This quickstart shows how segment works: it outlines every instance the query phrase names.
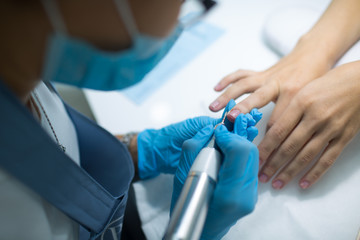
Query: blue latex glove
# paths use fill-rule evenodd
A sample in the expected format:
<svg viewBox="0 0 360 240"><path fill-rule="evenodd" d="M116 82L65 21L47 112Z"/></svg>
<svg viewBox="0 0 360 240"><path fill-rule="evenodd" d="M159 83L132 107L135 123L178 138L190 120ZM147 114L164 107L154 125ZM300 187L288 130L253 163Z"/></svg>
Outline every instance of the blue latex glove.
<svg viewBox="0 0 360 240"><path fill-rule="evenodd" d="M257 176L258 170L258 151L256 146L250 142L247 138L253 139L257 133L253 125L261 118L261 114L254 109L253 115L247 115L241 114L236 118L233 131L234 133L229 132L225 126L219 126L215 131L215 135L216 143L223 154L224 159L219 172L219 178L210 205L209 210L201 239L219 239L224 236L237 220L251 212L254 208L257 198L257 188L258 180ZM201 150L208 142L214 131L212 126L207 126L197 133L194 138L187 140L184 144L180 162L174 178L174 188L171 206L171 210L175 205L192 164L198 154Z"/></svg>
<svg viewBox="0 0 360 240"><path fill-rule="evenodd" d="M255 126L260 120L262 117L262 113L260 113L255 107L251 112L244 115L245 114L240 114L236 119L234 126L233 132L248 139L249 141L253 141L254 139L258 134L258 130ZM229 129L228 125L226 129Z"/></svg>
<svg viewBox="0 0 360 240"><path fill-rule="evenodd" d="M184 142L185 141L192 138L199 131L203 128L208 125L214 126L222 120L203 116L185 120L179 123L173 124L158 130L153 129L149 129L139 133L137 140L138 154L138 167L139 177L142 179L151 178L156 176L160 173L175 173L176 169L177 169L181 153L181 149ZM227 104L223 114L231 110L236 104L234 99Z"/></svg>

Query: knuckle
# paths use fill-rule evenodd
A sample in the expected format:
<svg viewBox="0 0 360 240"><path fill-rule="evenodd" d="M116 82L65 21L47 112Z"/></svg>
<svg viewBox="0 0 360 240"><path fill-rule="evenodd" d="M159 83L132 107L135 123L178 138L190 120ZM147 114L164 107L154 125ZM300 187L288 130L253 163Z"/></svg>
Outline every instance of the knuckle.
<svg viewBox="0 0 360 240"><path fill-rule="evenodd" d="M269 156L272 151L272 149L269 145L265 144L259 144L258 148L260 156L260 158L264 159L268 158L266 157Z"/></svg>
<svg viewBox="0 0 360 240"><path fill-rule="evenodd" d="M303 110L305 110L311 107L315 102L315 101L314 97L309 94L300 91L299 94L296 95L295 100L296 105Z"/></svg>
<svg viewBox="0 0 360 240"><path fill-rule="evenodd" d="M329 158L328 158L320 160L321 168L323 169L327 169L329 168L335 163L336 159L337 158L331 157Z"/></svg>
<svg viewBox="0 0 360 240"><path fill-rule="evenodd" d="M273 125L273 127L271 129L271 134L273 137L275 141L280 141L285 138L287 133L286 133L285 129L284 129L280 126Z"/></svg>
<svg viewBox="0 0 360 240"><path fill-rule="evenodd" d="M221 83L224 84L228 84L233 81L234 77L233 74L229 74L231 75L228 75L221 80Z"/></svg>
<svg viewBox="0 0 360 240"><path fill-rule="evenodd" d="M297 162L297 164L299 167L303 167L309 164L313 159L313 154L311 152L307 152L303 154Z"/></svg>
<svg viewBox="0 0 360 240"><path fill-rule="evenodd" d="M238 104L237 103L237 108L240 112L245 114L246 113L250 112L251 107L248 101L246 99L243 101Z"/></svg>
<svg viewBox="0 0 360 240"><path fill-rule="evenodd" d="M226 91L219 96L217 100L221 102L227 102L230 98L230 92L228 88Z"/></svg>
<svg viewBox="0 0 360 240"><path fill-rule="evenodd" d="M256 96L259 100L261 102L268 102L269 95L268 91L266 87L262 87L255 91L256 95ZM271 95L273 95L272 93Z"/></svg>
<svg viewBox="0 0 360 240"><path fill-rule="evenodd" d="M300 85L293 82L291 84L287 84L285 83L282 88L282 92L284 92L286 94L290 96L294 96L299 90L300 89L301 89Z"/></svg>
<svg viewBox="0 0 360 240"><path fill-rule="evenodd" d="M225 91L220 97L224 99L229 100L232 98L237 97L239 96L238 91L236 86L229 86Z"/></svg>
<svg viewBox="0 0 360 240"><path fill-rule="evenodd" d="M288 144L284 144L279 151L280 156L285 157L291 156L295 151L296 153L297 147L298 146L294 143L286 143Z"/></svg>
<svg viewBox="0 0 360 240"><path fill-rule="evenodd" d="M323 129L327 131L327 137L329 142L331 140L329 139L339 138L339 136L343 135L345 126L344 127L343 123L335 123L336 119L335 121L329 120L332 122L325 123L326 121L324 120L323 122L318 124L319 127L323 127L324 128ZM324 127L322 126L326 126ZM334 127L335 126L337 127Z"/></svg>
<svg viewBox="0 0 360 240"><path fill-rule="evenodd" d="M276 121L272 119L270 119L267 124L267 129L269 129L273 126Z"/></svg>
<svg viewBox="0 0 360 240"><path fill-rule="evenodd" d="M286 181L284 182L287 182L291 180L294 176L294 172L296 171L288 169L287 170L281 173L279 177L280 178L284 180Z"/></svg>
<svg viewBox="0 0 360 240"><path fill-rule="evenodd" d="M269 177L274 175L275 174L277 170L277 166L274 165L276 164L271 163L266 166L265 167L263 171L264 172L269 176Z"/></svg>
<svg viewBox="0 0 360 240"><path fill-rule="evenodd" d="M246 81L237 81L232 84L237 87L235 88L237 89L243 87L246 83Z"/></svg>
<svg viewBox="0 0 360 240"><path fill-rule="evenodd" d="M359 129L355 126L351 124L349 125L347 125L345 129L341 129L342 139L341 144L344 145L345 145L354 137L358 130L356 129Z"/></svg>
<svg viewBox="0 0 360 240"><path fill-rule="evenodd" d="M310 114L311 120L318 124L320 126L329 121L332 117L330 111L328 111L328 108L318 107L315 106L316 111L313 112L316 114Z"/></svg>
<svg viewBox="0 0 360 240"><path fill-rule="evenodd" d="M310 174L310 178L314 181L320 178L322 174L322 172L317 170L315 171Z"/></svg>

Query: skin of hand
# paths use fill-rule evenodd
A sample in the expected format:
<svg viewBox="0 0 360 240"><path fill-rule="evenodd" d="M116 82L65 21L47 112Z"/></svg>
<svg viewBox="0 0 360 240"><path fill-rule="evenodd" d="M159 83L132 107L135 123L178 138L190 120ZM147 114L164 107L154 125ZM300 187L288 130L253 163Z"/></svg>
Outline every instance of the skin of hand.
<svg viewBox="0 0 360 240"><path fill-rule="evenodd" d="M325 12L309 32L302 36L293 51L272 67L267 70L260 72L241 70L235 72L222 79L215 88L216 91L221 91L231 84L229 88L208 107L213 111L218 111L223 108L230 99L234 99L246 93L251 93L251 95L236 105L227 117L233 122L239 113L247 113L253 108L260 108L272 101L277 103L268 123L269 127L278 119L292 98L301 88L311 81L321 76L329 70L336 62L360 37L360 1L356 0L333 0Z"/></svg>
<svg viewBox="0 0 360 240"><path fill-rule="evenodd" d="M270 131L274 125L281 126L285 123L279 121L285 113L290 116L292 110L298 113L299 109L287 107L297 96L305 95L302 89L306 88L310 92L308 85L312 86L312 81L320 82L319 78L328 71L336 62L360 37L360 0L333 0L327 9L310 31L301 37L294 50L275 65L267 70L259 72L240 70L229 75L220 81L214 90L221 91L228 87L224 93L209 106L210 110L215 111L222 109L230 98L236 98L246 93L252 93L247 98L236 105L227 117L232 122L239 113L246 113L253 108L260 108L273 100L276 104L266 128ZM327 159L335 160L348 141L343 140L350 130L341 130L337 137L328 136L328 140L332 140L328 146L323 138L319 144L318 134L325 135L317 129L316 134L311 139L315 139L305 146L313 147L319 145L326 148L322 156L314 167L300 182L303 189L312 185L332 164ZM295 150L288 150L292 155L294 163L286 167L282 178L273 182L274 187L280 189L287 183L314 158L313 154L308 156L303 154L315 149L299 151L296 146L286 146ZM272 143L264 144L265 138L259 146L260 155L264 163L270 155L282 142L278 140ZM315 114L309 110L303 110L302 122ZM265 182L269 180L280 167L276 165L271 175L267 169L269 176L260 178ZM285 162L280 164L275 160L268 163L268 169L274 167L271 162L283 166ZM328 87L326 83L318 88L319 96L326 96L321 91L321 87ZM327 168L320 170L320 165L326 165L324 161L329 163ZM266 136L279 134L276 127L273 133L267 134ZM316 131L309 127L306 132ZM300 142L289 142L295 144L305 144ZM289 134L293 129L285 129ZM282 140L287 139L288 136L282 136ZM322 104L313 102L315 106ZM271 144L279 145L271 148ZM313 97L312 100L316 101L318 99ZM323 118L317 121L325 121ZM329 127L335 127L329 123ZM347 78L348 74L342 78ZM331 96L336 99L335 95ZM305 114L313 114L308 116Z"/></svg>
<svg viewBox="0 0 360 240"><path fill-rule="evenodd" d="M323 76L313 81L300 90L290 102L279 118L268 131L262 141L258 146L260 154L260 163L265 163L260 171L258 179L262 182L266 182L276 174L272 182L272 186L276 189L281 189L299 173L313 162L311 169L302 177L299 183L300 187L304 189L308 188L321 178L334 163L344 148L360 130L360 61L345 64L330 71ZM316 157L320 154L319 158Z"/></svg>
<svg viewBox="0 0 360 240"><path fill-rule="evenodd" d="M228 116L229 121L233 121L241 113L248 113L254 106L261 107L272 101L277 102L268 124L271 126L281 114L295 94L304 86L315 78L319 77L325 73L330 69L331 65L324 61L320 53L318 58L308 52L312 49L299 44L297 48L290 54L282 59L276 64L267 70L260 72L256 72L244 70L239 70L227 76L218 83L214 90L221 91L226 87L232 84L217 100L210 105L211 111L217 111L223 108L229 99L236 98L245 93L253 92L250 96L235 106Z"/></svg>

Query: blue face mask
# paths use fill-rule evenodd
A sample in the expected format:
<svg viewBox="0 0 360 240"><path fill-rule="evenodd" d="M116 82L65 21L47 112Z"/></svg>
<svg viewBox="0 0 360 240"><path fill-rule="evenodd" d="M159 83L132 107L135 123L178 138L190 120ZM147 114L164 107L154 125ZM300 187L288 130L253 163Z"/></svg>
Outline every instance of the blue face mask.
<svg viewBox="0 0 360 240"><path fill-rule="evenodd" d="M65 26L58 11L54 0L43 0L43 4L56 31L49 39L43 70L43 81L54 81L71 85L82 88L88 88L98 90L116 90L125 88L135 84L144 78L144 76L158 64L161 59L165 56L176 41L181 33L182 29L179 25L168 38L159 38L145 35L138 32L129 7L126 0L116 0L115 2L121 16L133 40L132 48L126 50L114 53L99 50L90 44L82 40L69 36L66 32Z"/></svg>

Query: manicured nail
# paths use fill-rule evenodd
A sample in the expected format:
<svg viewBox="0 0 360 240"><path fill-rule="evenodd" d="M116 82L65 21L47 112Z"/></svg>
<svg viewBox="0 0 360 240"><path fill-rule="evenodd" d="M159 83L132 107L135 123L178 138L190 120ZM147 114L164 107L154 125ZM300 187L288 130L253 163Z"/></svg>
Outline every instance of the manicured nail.
<svg viewBox="0 0 360 240"><path fill-rule="evenodd" d="M216 91L220 90L221 86L219 82L214 88L215 91L216 89Z"/></svg>
<svg viewBox="0 0 360 240"><path fill-rule="evenodd" d="M300 182L300 187L304 189L306 189L310 186L310 182L306 180L304 180Z"/></svg>
<svg viewBox="0 0 360 240"><path fill-rule="evenodd" d="M283 186L284 185L282 181L281 180L277 180L272 183L272 187L275 189L281 189Z"/></svg>
<svg viewBox="0 0 360 240"><path fill-rule="evenodd" d="M210 104L210 109L213 110L217 110L217 108L220 104L220 102L216 100L215 102L214 100L214 102Z"/></svg>
<svg viewBox="0 0 360 240"><path fill-rule="evenodd" d="M259 181L263 183L266 183L268 179L268 178L265 174L261 174L259 178Z"/></svg>
<svg viewBox="0 0 360 240"><path fill-rule="evenodd" d="M236 117L240 114L240 111L236 109L231 111L230 110L229 116L227 116L231 118L228 120L232 120L235 121Z"/></svg>

